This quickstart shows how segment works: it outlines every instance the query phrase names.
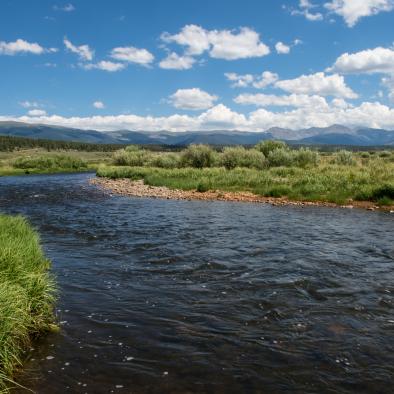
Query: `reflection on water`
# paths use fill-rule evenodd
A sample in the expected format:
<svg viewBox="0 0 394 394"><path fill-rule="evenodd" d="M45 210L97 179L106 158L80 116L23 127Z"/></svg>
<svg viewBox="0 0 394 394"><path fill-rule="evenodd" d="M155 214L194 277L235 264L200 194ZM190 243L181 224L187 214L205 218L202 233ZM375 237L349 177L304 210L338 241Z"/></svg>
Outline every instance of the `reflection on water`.
<svg viewBox="0 0 394 394"><path fill-rule="evenodd" d="M394 216L387 213L325 208L275 207L263 205L222 202L176 201L114 197L88 185L87 180L92 174L0 178L0 211L26 214L41 233L46 253L53 261L61 293L57 313L62 326L62 332L44 339L30 352L24 373L19 378L20 383L40 393L215 393L340 392L391 393L394 374Z"/></svg>

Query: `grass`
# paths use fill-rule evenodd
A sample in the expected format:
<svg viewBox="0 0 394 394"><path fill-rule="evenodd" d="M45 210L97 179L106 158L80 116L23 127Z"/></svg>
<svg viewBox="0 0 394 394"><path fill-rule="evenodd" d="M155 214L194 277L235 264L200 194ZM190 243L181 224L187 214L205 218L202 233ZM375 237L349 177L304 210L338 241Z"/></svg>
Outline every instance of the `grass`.
<svg viewBox="0 0 394 394"><path fill-rule="evenodd" d="M23 217L12 217L0 214L0 392L6 392L11 382L16 369L21 365L24 352L29 348L32 340L53 327L53 308L55 296L55 287L53 279L49 273L50 263L45 257L41 248L38 235Z"/></svg>
<svg viewBox="0 0 394 394"><path fill-rule="evenodd" d="M114 152L85 152L68 150L54 154L43 149L34 149L10 152L0 152L0 175L9 175L97 170L98 176L121 178L143 179L147 184L187 190L195 189L202 191L212 189L227 191L250 191L260 195L278 197L286 197L293 200L316 201L326 201L342 204L350 200L358 200L373 201L381 205L393 205L394 197L392 191L394 183L394 150L353 152L342 150L331 152L321 152L307 148L292 149L283 142L273 141L262 141L250 150L240 147L226 147L222 150L215 150L205 145L192 145L178 152L164 152L152 151L133 145Z"/></svg>
<svg viewBox="0 0 394 394"><path fill-rule="evenodd" d="M112 152L88 152L68 150L64 151L59 151L55 153L47 151L41 148L33 149L19 150L11 152L0 152L0 176L13 175L36 174L68 172L78 172L92 170L96 170L99 165L105 163L110 163L112 159Z"/></svg>
<svg viewBox="0 0 394 394"><path fill-rule="evenodd" d="M118 178L143 179L145 183L154 186L166 186L172 189L190 190L195 189L202 190L243 191L249 191L259 195L278 197L286 197L292 200L317 201L324 201L342 204L352 199L359 200L379 201L389 205L393 204L394 176L394 163L385 161L381 159L375 159L365 164L351 165L341 165L330 162L330 158L326 158L319 165L305 168L292 166L288 167L272 167L261 170L250 168L237 168L230 170L220 167L198 169L194 168L187 168L167 169L150 167L100 166L96 174L101 177Z"/></svg>
<svg viewBox="0 0 394 394"><path fill-rule="evenodd" d="M394 205L394 151L352 152L344 150L333 152L320 152L307 148L293 149L282 142L268 140L261 142L251 149L240 147L225 147L221 152L204 145L192 145L182 151L172 154L169 166L168 153L147 152L135 146L131 146L114 153L113 166L103 165L98 168L97 175L101 177L118 178L143 179L146 184L154 186L165 186L171 189L193 190L248 191L258 195L274 197L286 197L291 200L331 202L341 204L354 200L365 201L373 201L381 205Z"/></svg>

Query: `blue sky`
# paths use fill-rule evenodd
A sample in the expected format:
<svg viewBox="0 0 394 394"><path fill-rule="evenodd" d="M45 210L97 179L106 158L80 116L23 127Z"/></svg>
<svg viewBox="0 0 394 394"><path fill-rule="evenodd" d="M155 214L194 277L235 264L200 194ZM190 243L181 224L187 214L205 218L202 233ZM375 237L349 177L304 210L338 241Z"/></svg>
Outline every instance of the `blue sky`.
<svg viewBox="0 0 394 394"><path fill-rule="evenodd" d="M70 1L2 1L0 8L0 120L14 120L107 130L123 128L138 130L186 130L233 129L259 131L274 126L297 128L328 125L337 123L394 129L394 0L309 0L177 1Z"/></svg>

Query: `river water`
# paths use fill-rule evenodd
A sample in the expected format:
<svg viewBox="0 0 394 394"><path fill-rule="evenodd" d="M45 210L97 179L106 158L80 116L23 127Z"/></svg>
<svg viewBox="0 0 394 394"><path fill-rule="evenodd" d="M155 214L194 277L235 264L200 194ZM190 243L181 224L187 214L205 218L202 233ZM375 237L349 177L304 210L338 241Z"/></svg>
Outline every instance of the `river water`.
<svg viewBox="0 0 394 394"><path fill-rule="evenodd" d="M268 205L209 201L178 201L112 196L87 183L92 174L0 177L0 212L25 214L41 234L46 254L52 261L60 292L56 311L62 332L45 337L29 351L23 373L18 376L19 383L39 393L393 393L394 375L394 214L331 208L273 207Z"/></svg>

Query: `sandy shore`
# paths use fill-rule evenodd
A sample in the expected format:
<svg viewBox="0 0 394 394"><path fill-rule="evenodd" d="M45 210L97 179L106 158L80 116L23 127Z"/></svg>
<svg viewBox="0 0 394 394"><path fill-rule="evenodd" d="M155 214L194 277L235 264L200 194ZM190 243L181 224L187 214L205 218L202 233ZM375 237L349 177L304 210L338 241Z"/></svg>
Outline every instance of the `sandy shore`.
<svg viewBox="0 0 394 394"><path fill-rule="evenodd" d="M95 185L111 193L126 196L182 200L212 200L227 201L261 203L270 204L274 206L314 206L337 207L350 209L355 208L360 208L370 210L382 210L394 213L394 206L388 206L380 207L372 202L366 201L352 201L345 205L338 205L334 203L324 202L292 201L285 198L277 198L260 196L249 192L234 192L216 191L198 192L194 190L187 191L176 189L172 189L162 186L161 187L145 185L142 180L134 181L127 179L113 179L96 177L91 179L90 183Z"/></svg>

